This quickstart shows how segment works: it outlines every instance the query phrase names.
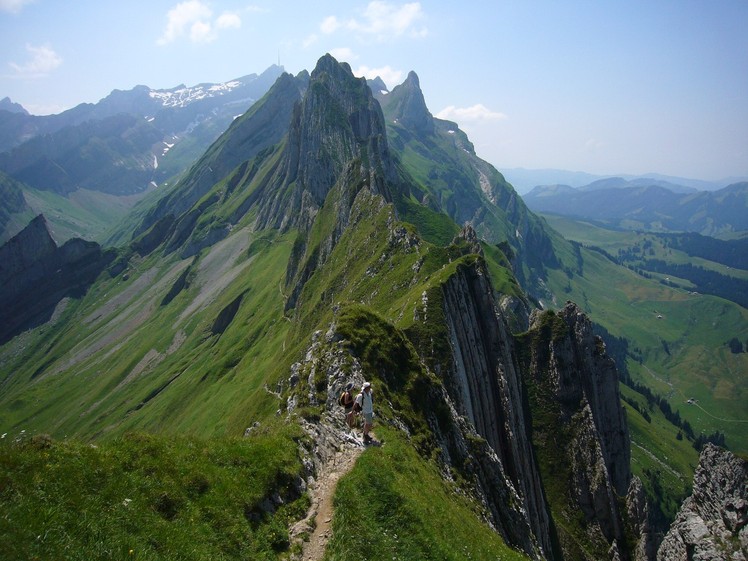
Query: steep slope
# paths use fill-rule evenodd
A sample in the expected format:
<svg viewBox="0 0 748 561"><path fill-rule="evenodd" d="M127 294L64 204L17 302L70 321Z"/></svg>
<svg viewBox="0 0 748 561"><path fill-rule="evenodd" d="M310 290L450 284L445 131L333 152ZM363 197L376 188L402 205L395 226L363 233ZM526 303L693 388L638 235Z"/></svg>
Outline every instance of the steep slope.
<svg viewBox="0 0 748 561"><path fill-rule="evenodd" d="M0 346L0 427L108 440L134 429L172 434L237 435L257 421L269 424L279 414L289 423L317 423L335 407L334 399L347 378L373 380L377 391L377 422L404 464L398 487L386 481L399 462L370 463L361 467L384 493L332 523L337 535L350 537L355 518L372 515L371 536L389 556L463 555L452 537L440 539L440 552L417 538L420 526L431 532L457 506L487 555L499 551L497 536L532 559L590 558L575 553L611 549L601 558L630 559L638 533L621 524L616 504L628 483L625 429L610 363L596 341L592 350L585 322L574 313L566 345L578 351L579 361L554 362L554 372L581 404L567 404L563 393L547 403L564 405L564 414L583 415L586 422L566 430L595 451L593 473L565 458L561 467L589 485L595 506L583 520L564 521L564 533L576 539L557 541L553 527L561 525L536 446L529 390L546 372L538 360L526 371L498 302L500 286L516 286L502 251L480 243L472 227L444 245L423 240L415 226L401 221L399 200L422 188L391 156L382 112L365 83L328 55L320 59L300 97L291 103L287 129L274 144L243 146L241 139L282 88L268 94L262 105L229 130L175 191L175 198L80 298L72 298L63 313ZM427 512L405 487L417 487L425 478L436 483L435 503L442 509ZM603 528L593 549L577 537L589 526ZM384 535L395 530L415 537L409 550ZM237 159L224 163L217 153L237 145ZM247 525L264 519L251 504L246 510ZM567 504L584 508L588 495L580 492ZM200 180L216 164L225 176ZM185 517L178 520L190 529L200 523ZM413 209L421 203L414 199L403 206ZM421 216L440 216L432 207ZM602 504L601 490L606 490L609 504ZM375 462L377 451L363 453ZM279 538L280 552L289 545Z"/></svg>
<svg viewBox="0 0 748 561"><path fill-rule="evenodd" d="M142 118L126 114L119 115L64 128L53 134L38 136L11 150L0 155L0 170L33 187L66 195L79 189L89 189L122 195L136 193L146 189L151 181L158 182L162 179L157 170L152 150L163 138L163 133Z"/></svg>
<svg viewBox="0 0 748 561"><path fill-rule="evenodd" d="M191 168L188 174L164 197L149 211L136 231L136 235L145 231L159 221L167 217L175 218L181 215L198 201L212 188L242 163L247 162L261 152L276 145L286 133L293 106L299 101L308 81L308 76L302 73L296 78L286 74L282 75L263 98L259 101L242 117L234 121L228 129ZM237 187L247 169L236 171L233 190Z"/></svg>
<svg viewBox="0 0 748 561"><path fill-rule="evenodd" d="M181 175L229 125L265 93L282 72L282 68L274 65L258 76L254 74L220 84L199 84L193 87L180 86L167 90L155 90L141 85L127 91L116 90L96 104L83 104L57 115L38 116L0 111L0 169L28 186L29 199L37 213L44 213L60 235L101 239L110 234L106 225L98 224L97 215L103 215L110 229L147 192ZM25 223L3 236L7 239L23 227ZM111 240L123 241L123 236L114 236Z"/></svg>
<svg viewBox="0 0 748 561"><path fill-rule="evenodd" d="M657 559L663 561L684 561L692 559L738 561L748 557L748 461L708 443L701 454L698 467L694 477L693 493L684 503L673 525L658 550Z"/></svg>
<svg viewBox="0 0 748 561"><path fill-rule="evenodd" d="M5 242L24 227L18 227L19 223L26 224L32 219L31 211L24 197L23 188L18 182L4 173L0 172L0 244Z"/></svg>
<svg viewBox="0 0 748 561"><path fill-rule="evenodd" d="M505 243L509 249L507 256L513 259L514 271L524 288L534 297L541 297L544 292L542 281L546 267L558 266L551 241L541 221L528 210L521 198L495 168L476 155L472 144L456 123L434 118L427 109L417 75L412 71L404 82L387 94L376 93L385 114L391 144L403 167L415 181L408 194L397 201L398 209L405 220L411 221L423 229L428 228L420 205L448 215L459 225L470 224L481 238L490 243Z"/></svg>
<svg viewBox="0 0 748 561"><path fill-rule="evenodd" d="M59 248L50 235L43 215L39 215L21 232L0 247L0 343L6 342L22 330L45 323L51 318L57 307L66 297L80 297L114 258L114 251L103 251L98 244L78 239L71 239Z"/></svg>

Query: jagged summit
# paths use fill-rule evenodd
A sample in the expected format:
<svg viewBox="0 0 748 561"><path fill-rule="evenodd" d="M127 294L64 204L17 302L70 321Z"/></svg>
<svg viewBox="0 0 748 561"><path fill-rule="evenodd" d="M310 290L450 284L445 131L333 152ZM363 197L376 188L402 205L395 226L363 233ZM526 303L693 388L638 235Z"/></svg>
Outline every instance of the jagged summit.
<svg viewBox="0 0 748 561"><path fill-rule="evenodd" d="M367 82L375 97L375 98L379 99L379 96L381 96L389 94L389 90L387 86L380 76L378 76L373 79L367 81Z"/></svg>
<svg viewBox="0 0 748 561"><path fill-rule="evenodd" d="M303 222L317 211L339 179L354 168L359 175L358 186L365 186L390 200L389 185L397 179L388 148L383 115L364 79L354 77L348 63L339 63L328 53L320 59L311 74L308 88L302 101L294 111L288 134L288 141L284 156L284 175L268 195L273 199L264 209L261 225L286 227ZM282 185L296 185L290 192Z"/></svg>
<svg viewBox="0 0 748 561"><path fill-rule="evenodd" d="M396 87L387 96L379 96L379 100L385 107L389 117L407 128L423 133L430 134L434 132L434 120L426 105L424 97L420 87L420 81L415 71L410 71L405 81Z"/></svg>
<svg viewBox="0 0 748 561"><path fill-rule="evenodd" d="M27 110L20 104L13 101L7 96L0 100L0 110L7 111L13 113L20 113L25 115L29 114Z"/></svg>
<svg viewBox="0 0 748 561"><path fill-rule="evenodd" d="M4 284L10 278L34 263L51 255L57 247L48 229L47 221L43 214L39 214L20 232L0 247L0 285Z"/></svg>
<svg viewBox="0 0 748 561"><path fill-rule="evenodd" d="M44 215L40 214L35 218L20 232L0 247L0 345L23 330L48 321L56 307L64 297L81 295L111 261L114 252L103 252L98 244L80 239L71 239L59 248L51 236Z"/></svg>
<svg viewBox="0 0 748 561"><path fill-rule="evenodd" d="M338 63L331 55L324 55L311 74L302 73L295 77L284 73L259 102L230 126L172 191L153 208L135 234L145 238L136 243L140 251L150 252L165 241L166 252L178 250L185 257L226 237L234 226L247 218L255 231L273 227L283 231L295 228L308 232L323 204L335 208L336 223L324 241L324 249L315 255L315 263L329 253L346 227L351 206L360 190L365 189L391 202L391 188L398 183L398 176L389 150L382 111L363 78L355 78L348 64Z"/></svg>

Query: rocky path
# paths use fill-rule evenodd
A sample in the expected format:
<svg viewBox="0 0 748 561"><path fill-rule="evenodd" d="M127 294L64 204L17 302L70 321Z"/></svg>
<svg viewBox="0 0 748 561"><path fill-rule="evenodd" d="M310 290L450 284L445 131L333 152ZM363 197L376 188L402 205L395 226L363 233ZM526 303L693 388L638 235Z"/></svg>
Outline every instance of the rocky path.
<svg viewBox="0 0 748 561"><path fill-rule="evenodd" d="M321 561L332 533L331 525L333 516L333 499L339 479L353 468L357 459L365 449L361 440L347 433L318 425L312 429L316 432L314 436L316 444L314 453L315 457L316 478L309 483L309 491L312 503L306 517L291 528L290 533L291 540L301 543L302 553L293 558L298 561Z"/></svg>

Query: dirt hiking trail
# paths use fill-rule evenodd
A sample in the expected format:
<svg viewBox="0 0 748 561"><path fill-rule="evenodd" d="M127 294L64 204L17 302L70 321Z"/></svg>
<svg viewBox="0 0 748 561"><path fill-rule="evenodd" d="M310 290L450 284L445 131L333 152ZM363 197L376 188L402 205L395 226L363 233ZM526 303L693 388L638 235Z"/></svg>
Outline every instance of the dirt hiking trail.
<svg viewBox="0 0 748 561"><path fill-rule="evenodd" d="M290 531L291 543L301 543L302 553L291 557L296 561L321 561L324 557L327 545L332 535L333 501L338 480L350 471L366 448L362 442L360 429L353 434L321 423L316 425L308 424L304 427L315 443L311 459L315 465L316 477L309 479L308 490L311 497L311 505L306 517L294 525Z"/></svg>

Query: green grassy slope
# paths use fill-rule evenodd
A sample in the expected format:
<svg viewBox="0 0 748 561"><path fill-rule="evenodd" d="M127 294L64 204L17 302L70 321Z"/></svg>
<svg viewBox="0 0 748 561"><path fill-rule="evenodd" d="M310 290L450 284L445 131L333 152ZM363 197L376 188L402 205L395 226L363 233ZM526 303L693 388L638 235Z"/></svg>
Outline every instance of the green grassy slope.
<svg viewBox="0 0 748 561"><path fill-rule="evenodd" d="M48 191L27 188L24 192L24 196L35 214L44 214L50 226L54 238L60 245L69 238L77 237L102 243L109 236L113 228L145 194L118 196L100 192L81 189L74 192L67 197Z"/></svg>
<svg viewBox="0 0 748 561"><path fill-rule="evenodd" d="M283 318L279 289L290 247L288 237L262 241L243 232L196 261L152 257L143 261L133 260L127 271L111 279L106 273L81 301L70 301L58 321L10 341L1 370L4 388L0 400L0 423L4 426L47 432L56 437L72 434L87 437L121 433L132 428L204 435L237 433L250 424L248 420L275 410L262 386L283 361L283 343L288 324ZM231 328L217 334L211 329L220 312L242 294L242 301ZM190 285L166 305L161 305L172 286L189 266L193 277ZM266 248L250 256L253 241ZM16 361L12 357L23 350Z"/></svg>
<svg viewBox="0 0 748 561"><path fill-rule="evenodd" d="M302 468L293 439L301 436L297 428L274 425L245 439L227 438L206 440L181 437L173 438L135 433L95 446L71 440L55 441L43 436L30 437L23 435L5 438L0 445L0 501L4 514L0 521L0 548L5 559L45 559L62 558L70 560L127 559L139 560L274 559L289 546L288 524L304 515L310 500L293 485ZM266 512L263 504L276 494L285 501Z"/></svg>
<svg viewBox="0 0 748 561"><path fill-rule="evenodd" d="M630 356L627 365L633 380L649 387L657 394L667 398L683 419L688 421L697 433L711 434L717 430L725 434L727 445L737 451L748 451L748 381L744 374L748 369L748 353L733 354L726 343L733 337L748 341L748 310L724 299L708 295L694 294L684 288L672 287L615 264L599 253L579 246L575 247L558 242L556 246L564 265L562 269L549 270L548 283L554 293L576 302L588 312L593 320L606 328L614 335L628 339ZM594 241L610 250L638 241L636 234L628 232L617 233L577 224L567 230L569 236L576 236L587 243ZM694 397L698 403L692 405L686 401Z"/></svg>
<svg viewBox="0 0 748 561"><path fill-rule="evenodd" d="M335 496L335 515L333 519L333 536L325 556L328 561L355 559L388 561L392 559L450 560L492 559L505 561L527 559L525 556L507 547L496 533L488 531L476 512L474 505L464 498L454 486L446 483L432 464L423 461L399 432L386 427L376 427L377 436L386 442L381 448L371 448L362 456L351 473L340 481Z"/></svg>
<svg viewBox="0 0 748 561"><path fill-rule="evenodd" d="M632 473L640 478L650 496L654 497L662 516L668 520L673 520L683 500L690 494L694 471L698 463L698 453L686 439L677 437L680 431L669 422L658 408L649 408L645 399L629 387L622 385L621 390L624 400L632 445ZM630 400L636 403L638 410L629 405ZM648 418L644 417L639 411L647 411Z"/></svg>
<svg viewBox="0 0 748 561"><path fill-rule="evenodd" d="M53 502L47 520L61 528L61 537L37 550L48 553L73 548L92 558L106 551L136 552L143 559L153 558L164 544L173 545L175 555L185 551L188 536L200 535L197 555L211 555L209 547L257 552L255 559L287 555L286 535L277 526L300 516L293 506L256 526L238 511L246 493L261 496L269 486L252 486L223 507L225 528L214 528L211 521L217 507L189 495L194 478L206 470L201 456L193 460L182 457L184 447L197 446L220 463L222 442L258 420L271 426L282 401L270 390L289 375L291 363L302 358L313 331L329 323L337 301L363 302L381 314L385 332L392 333L395 323L409 324L425 289L439 284L469 257L459 247L443 248L416 241L414 227L393 222L394 209L367 193L358 198L354 210L355 228L348 229L328 260L309 280L292 316L283 314L285 272L295 233L235 231L233 235L188 261L155 253L145 259L131 254L128 268L112 278L106 272L80 301L69 301L55 322L20 336L2 348L0 426L14 434L48 434L97 440L96 450L69 440L35 452L25 448L7 453L9 479L22 468L34 479L45 476L46 462L54 462L61 497L79 484L84 490L74 501ZM380 427L389 448L365 452L361 465L341 484L338 501L345 501L361 478L378 478L375 489L363 502L352 496L353 505L340 505L334 524L342 539L331 545L329 558L345 558L350 547L348 537L366 520L370 538L388 541L366 558L382 558L385 553L429 558L471 559L494 555L506 559L520 559L481 518L480 509L440 479L436 464L419 456L397 431ZM409 422L420 423L405 392L400 398L397 379L375 374L378 389ZM96 546L85 540L87 531L99 536L122 522L120 504L128 497L139 507L137 518ZM21 486L12 507L21 520L40 503L46 489ZM42 521L27 520L28 531L16 525L8 528L19 552L35 551L31 535ZM282 465L272 455L264 456L271 481L283 476L295 462L285 453ZM384 345L372 347L372 362L393 354L403 335L387 336ZM234 479L230 466L241 460L227 460L229 473L204 474L214 489L233 494L223 477ZM118 451L130 446L132 430L164 435L145 438L148 451ZM103 471L119 482L104 487L101 497L84 489ZM270 432L280 448L287 451L297 437L291 422L289 432ZM84 526L74 512L102 510L94 526ZM393 497L401 497L404 519L390 516ZM91 468L75 480L73 473L81 455ZM417 496L424 481L429 482L430 497ZM443 531L460 520L461 530L448 536ZM181 444L186 434L200 439L197 444ZM163 521L160 509L182 526ZM144 467L128 457L147 456ZM149 541L145 536L154 525L157 537ZM116 503L117 508L103 509L100 501ZM181 278L185 288L173 294ZM423 427L420 442L430 439ZM334 219L322 211L320 221ZM236 309L230 322L226 310Z"/></svg>

